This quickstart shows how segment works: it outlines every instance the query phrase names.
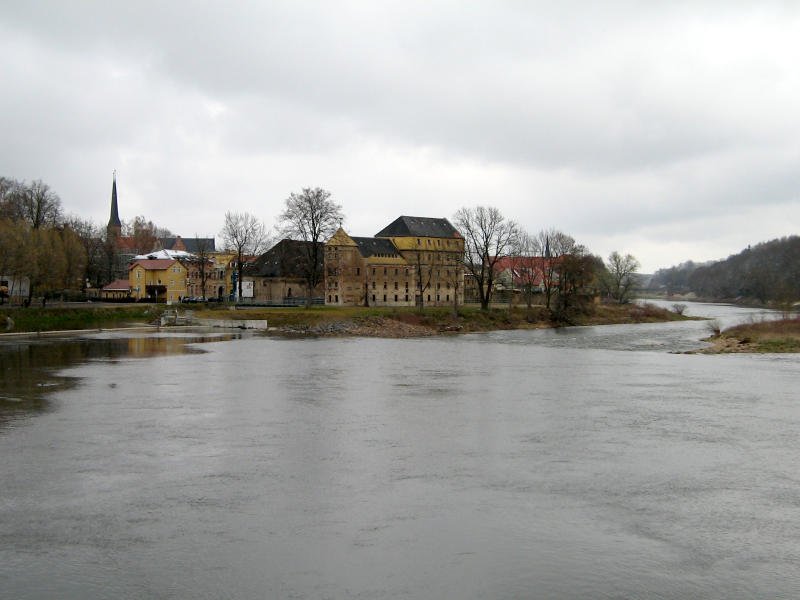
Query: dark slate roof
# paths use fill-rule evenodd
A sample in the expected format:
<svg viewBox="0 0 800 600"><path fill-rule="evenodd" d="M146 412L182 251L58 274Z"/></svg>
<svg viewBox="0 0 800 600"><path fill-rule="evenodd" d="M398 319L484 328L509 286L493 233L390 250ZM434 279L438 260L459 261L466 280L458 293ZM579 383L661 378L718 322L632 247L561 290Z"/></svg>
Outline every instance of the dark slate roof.
<svg viewBox="0 0 800 600"><path fill-rule="evenodd" d="M391 257L399 256L394 244L388 239L364 237L352 237L353 241L357 244L361 255L366 258L373 256L379 255Z"/></svg>
<svg viewBox="0 0 800 600"><path fill-rule="evenodd" d="M284 239L256 259L256 261L246 267L246 275L265 277L305 277L305 261L312 242ZM318 268L322 270L324 255L324 244L318 241Z"/></svg>
<svg viewBox="0 0 800 600"><path fill-rule="evenodd" d="M200 252L199 248L204 244L204 251L207 253L216 251L215 244L215 238L180 238L186 251L192 253L198 253ZM178 239L177 237L166 237L164 238L159 238L159 242L164 249L174 249Z"/></svg>
<svg viewBox="0 0 800 600"><path fill-rule="evenodd" d="M416 217L410 216L401 216L385 228L375 235L378 237L434 237L447 238L462 237L447 219L443 218Z"/></svg>

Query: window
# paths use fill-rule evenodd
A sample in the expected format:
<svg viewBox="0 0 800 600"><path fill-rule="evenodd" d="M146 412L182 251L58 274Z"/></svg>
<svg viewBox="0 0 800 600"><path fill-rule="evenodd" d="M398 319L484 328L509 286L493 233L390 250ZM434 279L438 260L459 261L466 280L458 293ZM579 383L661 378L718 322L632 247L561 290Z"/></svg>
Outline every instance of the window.
<svg viewBox="0 0 800 600"><path fill-rule="evenodd" d="M399 271L396 267L394 270L394 275L396 276L398 275L398 271Z"/></svg>
<svg viewBox="0 0 800 600"><path fill-rule="evenodd" d="M375 289L376 287L376 282L374 281L372 281L372 289Z"/></svg>
<svg viewBox="0 0 800 600"><path fill-rule="evenodd" d="M427 296L427 300L429 301L431 300L431 296L429 293Z"/></svg>
<svg viewBox="0 0 800 600"><path fill-rule="evenodd" d="M398 288L398 283L396 280L394 283L394 289L397 290Z"/></svg>
<svg viewBox="0 0 800 600"><path fill-rule="evenodd" d="M436 298L437 302L440 301L440 295L438 294L437 293Z"/></svg>
<svg viewBox="0 0 800 600"><path fill-rule="evenodd" d="M330 294L328 297L328 302L331 303L332 301L332 297Z"/></svg>
<svg viewBox="0 0 800 600"><path fill-rule="evenodd" d="M357 276L360 275L360 269L361 268L357 267L356 266L355 273Z"/></svg>
<svg viewBox="0 0 800 600"><path fill-rule="evenodd" d="M374 293L372 296L372 301L375 302L376 300L376 296Z"/></svg>
<svg viewBox="0 0 800 600"><path fill-rule="evenodd" d="M449 294L446 296L446 300L448 301L450 300L450 296Z"/></svg>
<svg viewBox="0 0 800 600"><path fill-rule="evenodd" d="M335 295L335 302L338 303L339 301L338 295Z"/></svg>
<svg viewBox="0 0 800 600"><path fill-rule="evenodd" d="M394 301L397 302L398 300L398 296L396 293L394 296Z"/></svg>
<svg viewBox="0 0 800 600"><path fill-rule="evenodd" d="M387 295L385 293L383 296L383 300L385 303L387 299Z"/></svg>
<svg viewBox="0 0 800 600"><path fill-rule="evenodd" d="M387 283L385 280L383 283L383 289L387 289Z"/></svg>
<svg viewBox="0 0 800 600"><path fill-rule="evenodd" d="M409 297L407 293L405 296L405 301L407 302L409 299Z"/></svg>
<svg viewBox="0 0 800 600"><path fill-rule="evenodd" d="M374 268L372 268L372 275L374 276L376 273L376 269Z"/></svg>

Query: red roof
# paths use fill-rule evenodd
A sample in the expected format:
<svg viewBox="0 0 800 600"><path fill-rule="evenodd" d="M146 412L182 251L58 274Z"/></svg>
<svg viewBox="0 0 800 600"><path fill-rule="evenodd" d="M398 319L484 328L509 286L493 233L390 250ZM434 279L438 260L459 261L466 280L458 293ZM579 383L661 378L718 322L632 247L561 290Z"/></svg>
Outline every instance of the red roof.
<svg viewBox="0 0 800 600"><path fill-rule="evenodd" d="M104 291L130 291L130 284L128 279L118 279L108 284L101 289Z"/></svg>
<svg viewBox="0 0 800 600"><path fill-rule="evenodd" d="M135 238L131 236L121 236L116 238L116 246L118 250L138 251L137 243Z"/></svg>
<svg viewBox="0 0 800 600"><path fill-rule="evenodd" d="M129 270L134 268L136 265L140 265L146 270L165 270L178 261L171 259L144 259L135 261L130 265Z"/></svg>
<svg viewBox="0 0 800 600"><path fill-rule="evenodd" d="M499 273L509 270L512 276L513 283L517 285L522 284L527 284L540 285L543 279L544 271L550 267L552 262L556 262L560 259L535 256L510 256L501 258L494 264L494 270Z"/></svg>

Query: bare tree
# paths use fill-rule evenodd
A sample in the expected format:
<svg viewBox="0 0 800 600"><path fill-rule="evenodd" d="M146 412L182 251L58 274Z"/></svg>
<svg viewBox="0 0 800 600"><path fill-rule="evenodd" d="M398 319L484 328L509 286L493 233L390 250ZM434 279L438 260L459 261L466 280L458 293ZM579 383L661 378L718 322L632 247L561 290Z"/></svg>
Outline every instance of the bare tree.
<svg viewBox="0 0 800 600"><path fill-rule="evenodd" d="M511 264L513 270L512 277L516 276L522 291L526 306L526 317L529 322L532 318L532 310L533 296L538 290L543 278L542 269L542 259L536 237L524 231L518 235Z"/></svg>
<svg viewBox="0 0 800 600"><path fill-rule="evenodd" d="M16 213L15 192L20 184L15 180L4 177L0 177L0 219L19 220Z"/></svg>
<svg viewBox="0 0 800 600"><path fill-rule="evenodd" d="M256 217L248 213L233 213L229 211L225 215L225 222L221 234L224 244L228 250L234 252L236 256L236 266L238 293L238 298L242 298L242 275L246 257L262 253L268 242L268 237L263 223Z"/></svg>
<svg viewBox="0 0 800 600"><path fill-rule="evenodd" d="M428 260L425 259L425 253L418 250L410 256L413 262L416 282L417 297L415 302L418 309L423 312L425 303L424 296L424 292L430 288L433 271L433 256ZM426 253L429 255L433 253Z"/></svg>
<svg viewBox="0 0 800 600"><path fill-rule="evenodd" d="M209 277L209 270L211 263L212 239L207 237L199 238L195 232L195 248L194 255L197 266L200 282L201 296L206 301L206 284Z"/></svg>
<svg viewBox="0 0 800 600"><path fill-rule="evenodd" d="M60 198L52 191L48 185L39 180L33 181L29 184L7 179L3 179L0 183L0 200L2 204L0 211L2 215L15 221L24 221L31 229L37 229L45 227L54 227L60 223L62 215Z"/></svg>
<svg viewBox="0 0 800 600"><path fill-rule="evenodd" d="M561 265L563 261L563 256L571 254L576 245L574 238L558 230L552 228L540 230L532 239L531 244L532 252L540 257L538 262L541 276L541 288L544 295L546 309L551 309L553 298L558 294Z"/></svg>
<svg viewBox="0 0 800 600"><path fill-rule="evenodd" d="M445 284L453 289L453 297L452 302L453 316L458 318L458 313L459 303L458 305L459 292L463 293L464 281L464 274L461 267L464 263L463 256L459 253L447 253L445 256Z"/></svg>
<svg viewBox="0 0 800 600"><path fill-rule="evenodd" d="M604 285L611 297L621 304L628 301L631 291L635 284L635 275L640 265L638 261L633 255L629 254L622 256L618 251L613 251L608 258L607 271L603 280Z"/></svg>
<svg viewBox="0 0 800 600"><path fill-rule="evenodd" d="M558 289L558 302L554 315L558 321L570 322L570 313L583 304L587 297L594 295L597 291L596 284L598 275L604 268L602 259L593 255L582 245L573 245L569 252L562 254L559 258Z"/></svg>
<svg viewBox="0 0 800 600"><path fill-rule="evenodd" d="M84 219L78 216L71 215L66 218L64 226L74 232L82 245L86 256L84 278L84 283L99 288L104 272L104 243L103 236L105 231L89 219Z"/></svg>
<svg viewBox="0 0 800 600"><path fill-rule="evenodd" d="M123 231L126 236L133 238L135 247L139 253L144 254L154 251L158 245L158 241L160 237L170 237L169 230L159 227L142 215L138 215L132 221L124 223Z"/></svg>
<svg viewBox="0 0 800 600"><path fill-rule="evenodd" d="M482 310L487 310L492 296L495 274L495 266L499 260L511 252L520 230L514 221L506 220L497 208L480 206L473 209L461 207L454 216L455 225L464 238L465 245L464 268L475 278Z"/></svg>
<svg viewBox="0 0 800 600"><path fill-rule="evenodd" d="M299 265L307 287L306 305L311 306L314 290L324 278L323 263L323 241L333 235L343 220L342 207L330 199L331 193L321 188L303 188L299 194L292 192L285 202L285 209L279 218L280 222L279 226L281 233L290 238L307 242L303 259Z"/></svg>

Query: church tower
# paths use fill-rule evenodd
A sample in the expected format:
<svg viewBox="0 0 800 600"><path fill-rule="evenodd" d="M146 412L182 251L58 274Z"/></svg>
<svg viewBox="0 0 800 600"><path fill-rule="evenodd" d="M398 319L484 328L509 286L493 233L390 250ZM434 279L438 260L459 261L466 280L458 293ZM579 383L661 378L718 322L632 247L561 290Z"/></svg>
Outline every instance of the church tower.
<svg viewBox="0 0 800 600"><path fill-rule="evenodd" d="M109 238L119 238L121 235L121 222L119 218L116 181L116 171L114 171L113 176L110 218L107 227L107 234Z"/></svg>

